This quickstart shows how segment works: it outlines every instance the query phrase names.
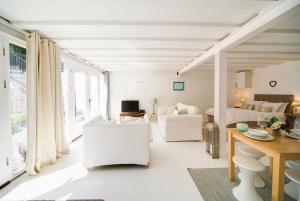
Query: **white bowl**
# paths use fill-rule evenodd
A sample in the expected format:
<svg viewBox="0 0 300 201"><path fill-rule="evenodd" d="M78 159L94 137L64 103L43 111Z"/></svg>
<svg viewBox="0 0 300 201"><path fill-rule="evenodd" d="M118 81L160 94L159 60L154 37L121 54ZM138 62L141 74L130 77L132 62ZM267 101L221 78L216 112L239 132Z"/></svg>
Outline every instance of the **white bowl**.
<svg viewBox="0 0 300 201"><path fill-rule="evenodd" d="M291 132L296 135L299 136L300 136L300 129L291 129Z"/></svg>
<svg viewBox="0 0 300 201"><path fill-rule="evenodd" d="M250 129L249 128L248 133L254 136L264 137L267 136L268 132L263 130L255 129Z"/></svg>

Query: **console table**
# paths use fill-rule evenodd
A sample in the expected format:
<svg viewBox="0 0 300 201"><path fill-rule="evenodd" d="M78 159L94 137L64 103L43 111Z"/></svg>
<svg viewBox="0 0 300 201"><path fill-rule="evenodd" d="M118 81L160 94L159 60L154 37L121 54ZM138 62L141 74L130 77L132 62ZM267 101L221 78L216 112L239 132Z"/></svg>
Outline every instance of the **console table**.
<svg viewBox="0 0 300 201"><path fill-rule="evenodd" d="M120 119L125 119L123 118L127 116L134 117L142 117L146 114L143 112L121 112L120 115Z"/></svg>

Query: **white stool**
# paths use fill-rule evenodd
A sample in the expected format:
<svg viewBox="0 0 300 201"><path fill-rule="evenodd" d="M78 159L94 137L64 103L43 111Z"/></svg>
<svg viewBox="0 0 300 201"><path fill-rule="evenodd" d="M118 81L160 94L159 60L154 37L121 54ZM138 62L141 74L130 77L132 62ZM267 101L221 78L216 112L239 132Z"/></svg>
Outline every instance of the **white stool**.
<svg viewBox="0 0 300 201"><path fill-rule="evenodd" d="M264 155L263 153L256 150L248 146L240 146L238 149L238 150L242 155L254 158L258 160L259 159L263 157ZM256 175L255 178L255 187L259 188L263 188L265 185L265 183L263 179L258 175ZM238 176L241 180L241 176L239 172Z"/></svg>
<svg viewBox="0 0 300 201"><path fill-rule="evenodd" d="M298 200L296 201L300 201L300 169L288 169L285 171L285 175L293 182L294 182L295 185L297 190L298 196L296 199Z"/></svg>
<svg viewBox="0 0 300 201"><path fill-rule="evenodd" d="M297 192L296 186L294 182L290 181L290 182L284 185L284 192L288 195L296 200L298 197L299 196ZM286 164L287 167L294 169L300 169L300 161L287 161Z"/></svg>
<svg viewBox="0 0 300 201"><path fill-rule="evenodd" d="M258 194L256 191L254 184L254 178L257 173L257 172L261 172L265 170L265 166L258 160L251 157L245 156L234 156L233 158L233 162L239 167L241 175L241 183L236 187L234 187L232 191L235 198L240 201L263 201L263 200Z"/></svg>

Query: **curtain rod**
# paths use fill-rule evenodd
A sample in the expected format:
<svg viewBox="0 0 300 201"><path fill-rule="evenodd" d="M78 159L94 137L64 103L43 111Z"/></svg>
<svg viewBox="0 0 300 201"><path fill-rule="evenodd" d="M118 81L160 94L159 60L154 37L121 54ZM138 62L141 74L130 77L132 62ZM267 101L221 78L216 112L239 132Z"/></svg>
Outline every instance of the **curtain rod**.
<svg viewBox="0 0 300 201"><path fill-rule="evenodd" d="M29 36L31 34L27 31L24 31L16 27L10 23L10 21L2 16L0 16L0 23L6 26L7 26L12 29L16 31L25 35L25 36Z"/></svg>

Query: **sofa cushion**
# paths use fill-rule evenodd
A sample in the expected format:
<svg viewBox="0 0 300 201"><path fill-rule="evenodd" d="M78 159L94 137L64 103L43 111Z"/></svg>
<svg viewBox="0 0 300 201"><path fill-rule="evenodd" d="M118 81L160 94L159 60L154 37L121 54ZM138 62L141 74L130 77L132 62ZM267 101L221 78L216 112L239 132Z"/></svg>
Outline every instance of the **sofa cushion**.
<svg viewBox="0 0 300 201"><path fill-rule="evenodd" d="M197 107L193 106L185 105L179 102L176 104L176 107L180 114L180 111L185 110L187 110L187 114L192 115L194 115L199 113L199 109Z"/></svg>
<svg viewBox="0 0 300 201"><path fill-rule="evenodd" d="M179 115L179 111L176 109L174 109L173 114L174 115Z"/></svg>
<svg viewBox="0 0 300 201"><path fill-rule="evenodd" d="M188 114L193 115L198 114L199 113L199 109L197 107L193 106L188 106L187 108Z"/></svg>
<svg viewBox="0 0 300 201"><path fill-rule="evenodd" d="M188 114L188 110L187 109L183 109L179 111L178 114L180 115L184 115Z"/></svg>

